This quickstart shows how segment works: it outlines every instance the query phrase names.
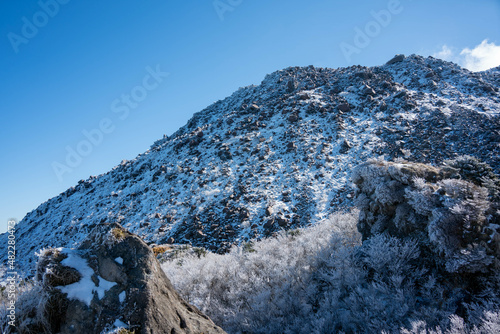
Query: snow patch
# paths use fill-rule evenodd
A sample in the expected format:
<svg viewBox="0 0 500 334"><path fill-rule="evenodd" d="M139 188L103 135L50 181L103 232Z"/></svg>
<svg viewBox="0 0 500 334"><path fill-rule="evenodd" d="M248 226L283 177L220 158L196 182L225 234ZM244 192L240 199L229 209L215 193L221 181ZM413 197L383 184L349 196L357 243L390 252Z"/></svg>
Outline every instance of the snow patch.
<svg viewBox="0 0 500 334"><path fill-rule="evenodd" d="M95 285L91 278L94 273L93 269L88 266L87 261L78 255L75 250L67 249L62 249L61 253L66 254L67 258L60 262L62 265L76 269L83 277L77 282L69 285L56 287L62 292L67 294L68 298L80 300L89 306L95 293L97 293L99 299L102 299L107 291L113 287L116 283L108 281L97 275L98 282L98 286Z"/></svg>
<svg viewBox="0 0 500 334"><path fill-rule="evenodd" d="M118 319L117 318L113 324L115 327L120 328L128 328L128 325L126 324L122 321Z"/></svg>
<svg viewBox="0 0 500 334"><path fill-rule="evenodd" d="M126 296L126 292L124 291L119 294L119 299L120 303L123 303L125 300Z"/></svg>

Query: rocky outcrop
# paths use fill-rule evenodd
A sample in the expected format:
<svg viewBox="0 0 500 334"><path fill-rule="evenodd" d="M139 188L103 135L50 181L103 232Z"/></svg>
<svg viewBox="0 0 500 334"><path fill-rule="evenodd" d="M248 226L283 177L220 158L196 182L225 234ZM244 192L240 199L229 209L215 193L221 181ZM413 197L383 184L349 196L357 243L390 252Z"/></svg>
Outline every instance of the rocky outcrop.
<svg viewBox="0 0 500 334"><path fill-rule="evenodd" d="M360 209L358 228L365 240L376 234L384 233L401 238L410 238L418 241L423 251L423 260L439 271L443 267L445 272L466 276L466 284L473 284L469 280L476 276L492 275L497 272L500 264L500 246L499 179L487 165L469 157L463 157L452 161L441 167L434 167L429 165L404 161L394 162L371 160L357 167L353 173L353 181L357 187L357 203Z"/></svg>
<svg viewBox="0 0 500 334"><path fill-rule="evenodd" d="M116 223L98 225L76 251L62 248L45 250L40 256L36 278L42 285L44 297L38 310L38 319L45 319L45 330L52 333L100 333L110 331L120 327L136 333L207 333L219 334L226 333L195 307L183 300L174 289L159 264L152 250L137 236L128 232ZM31 324L32 329L40 331L40 324Z"/></svg>
<svg viewBox="0 0 500 334"><path fill-rule="evenodd" d="M396 55L385 64L390 65L401 62L405 59L405 55L401 54L397 54L399 55Z"/></svg>

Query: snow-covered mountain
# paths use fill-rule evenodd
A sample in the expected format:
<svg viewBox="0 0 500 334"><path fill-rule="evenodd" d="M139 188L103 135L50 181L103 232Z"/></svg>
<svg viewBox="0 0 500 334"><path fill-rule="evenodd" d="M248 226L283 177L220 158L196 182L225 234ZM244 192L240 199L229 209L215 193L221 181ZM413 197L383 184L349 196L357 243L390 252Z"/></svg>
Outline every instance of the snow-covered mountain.
<svg viewBox="0 0 500 334"><path fill-rule="evenodd" d="M268 75L260 85L241 88L232 95L195 114L189 122L175 133L154 143L149 150L130 161L124 161L106 174L93 176L42 204L23 219L16 228L18 265L28 274L34 267L36 251L46 246L75 247L99 222L118 222L150 243L188 243L221 252L240 241L272 235L276 230L293 228L313 223L344 207L352 205L352 190L350 179L352 168L369 158L384 155L387 160L402 158L411 161L436 163L465 154L474 156L491 165L496 172L500 172L500 68L474 73L448 62L429 57L399 55L383 66L371 67L354 66L336 69L308 67L287 68ZM7 242L5 233L1 242Z"/></svg>

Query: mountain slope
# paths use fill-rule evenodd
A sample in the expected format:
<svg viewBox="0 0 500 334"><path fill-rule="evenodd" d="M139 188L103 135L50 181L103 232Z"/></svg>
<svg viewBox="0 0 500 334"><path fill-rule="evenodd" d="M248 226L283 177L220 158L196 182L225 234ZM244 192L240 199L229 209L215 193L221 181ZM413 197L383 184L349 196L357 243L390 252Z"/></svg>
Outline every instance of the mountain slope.
<svg viewBox="0 0 500 334"><path fill-rule="evenodd" d="M47 246L75 247L98 222L117 222L153 243L188 243L221 252L240 241L268 236L277 230L297 227L316 222L342 207L351 205L352 191L349 180L352 168L368 158L383 155L388 159L403 158L412 161L436 163L464 154L472 155L489 164L499 173L500 103L500 68L474 73L448 62L413 55L408 57L396 57L385 65L370 68L359 66L335 69L307 67L288 68L268 75L260 85L241 88L228 98L217 102L195 115L187 124L172 135L155 142L148 151L131 161L124 161L108 173L81 181L74 187L42 204L23 219L18 226L17 237L18 259L21 269L28 271L34 267L34 251Z"/></svg>

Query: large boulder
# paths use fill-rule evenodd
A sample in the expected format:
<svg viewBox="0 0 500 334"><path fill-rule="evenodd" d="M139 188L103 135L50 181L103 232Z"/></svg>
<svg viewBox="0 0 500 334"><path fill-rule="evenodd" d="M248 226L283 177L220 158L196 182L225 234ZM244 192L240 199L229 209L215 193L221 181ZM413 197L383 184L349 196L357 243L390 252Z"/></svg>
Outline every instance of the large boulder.
<svg viewBox="0 0 500 334"><path fill-rule="evenodd" d="M443 274L452 273L461 275L468 279L475 276L492 275L500 269L500 208L499 199L500 181L487 165L469 157L464 157L449 162L441 167L403 161L391 162L372 160L358 166L353 172L353 181L357 187L357 203L360 209L358 228L364 240L368 239L376 234L386 234L400 238L417 240L422 248L423 259L439 270L443 269Z"/></svg>
<svg viewBox="0 0 500 334"><path fill-rule="evenodd" d="M390 65L401 62L405 59L405 55L403 54L398 54L396 55L386 63L386 65Z"/></svg>
<svg viewBox="0 0 500 334"><path fill-rule="evenodd" d="M84 241L78 249L48 249L42 252L37 267L36 279L41 283L44 296L37 312L37 318L45 320L46 331L53 333L104 333L123 328L136 333L193 333L217 334L226 333L197 309L183 300L175 290L165 274L151 249L137 236L130 233L118 224L99 224Z"/></svg>

